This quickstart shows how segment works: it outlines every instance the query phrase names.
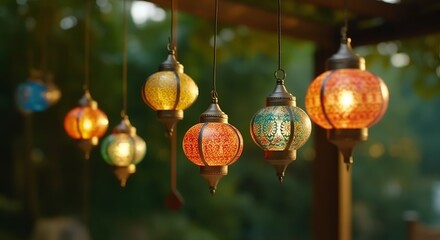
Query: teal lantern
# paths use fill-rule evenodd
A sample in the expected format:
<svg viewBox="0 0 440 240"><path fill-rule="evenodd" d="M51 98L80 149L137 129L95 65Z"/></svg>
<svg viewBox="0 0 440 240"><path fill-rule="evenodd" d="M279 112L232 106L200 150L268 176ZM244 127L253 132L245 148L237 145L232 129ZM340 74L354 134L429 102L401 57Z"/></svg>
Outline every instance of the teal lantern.
<svg viewBox="0 0 440 240"><path fill-rule="evenodd" d="M296 159L296 150L305 144L311 133L311 122L307 114L301 109L296 106L296 98L286 90L284 83L284 76L282 79L278 78L276 71L277 84L273 92L266 100L266 106L258 111L251 120L250 127L250 132L253 140L260 148L264 150L264 157L268 163L275 167L279 181L282 182L287 166Z"/></svg>

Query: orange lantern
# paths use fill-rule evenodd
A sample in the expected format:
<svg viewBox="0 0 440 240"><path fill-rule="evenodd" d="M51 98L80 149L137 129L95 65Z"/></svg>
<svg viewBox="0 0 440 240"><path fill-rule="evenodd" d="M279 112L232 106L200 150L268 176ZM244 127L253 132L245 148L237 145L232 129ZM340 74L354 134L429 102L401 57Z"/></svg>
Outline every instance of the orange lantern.
<svg viewBox="0 0 440 240"><path fill-rule="evenodd" d="M90 94L87 90L83 97L79 101L79 106L69 111L65 117L64 122L64 127L68 135L73 138L79 140L79 145L81 149L84 153L87 160L90 154L91 149L98 144L99 138L104 135L108 127L108 119L105 113L98 109L98 105L96 101L92 99Z"/></svg>
<svg viewBox="0 0 440 240"><path fill-rule="evenodd" d="M357 143L367 140L368 136L368 128L378 122L383 116L387 108L389 97L389 93L384 81L380 78L365 70L365 60L354 53L350 44L350 39L343 39L339 51L327 61L327 71L318 76L310 85L306 94L306 109L312 121L323 128L328 129L327 135L328 139L338 147L344 158L348 168L352 163L352 150Z"/></svg>
<svg viewBox="0 0 440 240"><path fill-rule="evenodd" d="M196 165L200 166L200 173L208 183L210 188L211 194L215 193L217 185L220 179L228 173L228 166L237 161L241 154L243 149L243 140L240 132L232 125L228 123L228 117L220 108L215 99L208 109L200 117L200 122L189 129L184 136L183 141L183 147L184 153L189 160Z"/></svg>

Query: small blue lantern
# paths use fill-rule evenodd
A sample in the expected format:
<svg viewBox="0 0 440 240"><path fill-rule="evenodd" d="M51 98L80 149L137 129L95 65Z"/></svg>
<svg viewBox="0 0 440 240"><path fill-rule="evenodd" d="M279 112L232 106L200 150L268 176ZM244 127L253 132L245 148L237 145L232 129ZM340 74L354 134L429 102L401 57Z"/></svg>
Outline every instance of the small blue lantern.
<svg viewBox="0 0 440 240"><path fill-rule="evenodd" d="M49 106L49 102L46 96L47 94L47 87L45 83L41 80L42 76L40 71L32 71L29 79L22 83L17 87L16 96L16 101L19 109L25 113L39 112L46 110Z"/></svg>

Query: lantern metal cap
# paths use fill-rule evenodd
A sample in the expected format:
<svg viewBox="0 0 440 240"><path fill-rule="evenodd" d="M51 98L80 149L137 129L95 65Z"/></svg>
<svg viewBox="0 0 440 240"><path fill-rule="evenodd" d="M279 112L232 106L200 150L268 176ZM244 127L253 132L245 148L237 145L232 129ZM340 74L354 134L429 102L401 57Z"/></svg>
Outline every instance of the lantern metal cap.
<svg viewBox="0 0 440 240"><path fill-rule="evenodd" d="M218 101L215 99L209 106L207 110L200 115L200 122L204 123L205 122L212 122L227 123L228 121L228 115L223 112L218 104Z"/></svg>
<svg viewBox="0 0 440 240"><path fill-rule="evenodd" d="M296 150L286 150L282 151L265 151L264 153L264 157L267 162L274 167L280 183L282 183L284 178L285 172L289 164L295 160L296 160Z"/></svg>
<svg viewBox="0 0 440 240"><path fill-rule="evenodd" d="M277 80L277 83L273 91L266 99L266 106L296 106L296 97L292 95L292 94L288 92L284 84L284 80Z"/></svg>
<svg viewBox="0 0 440 240"><path fill-rule="evenodd" d="M42 71L36 69L32 69L31 68L30 73L29 79L33 81L41 82L43 77L43 75Z"/></svg>
<svg viewBox="0 0 440 240"><path fill-rule="evenodd" d="M87 90L86 89L83 96L78 102L78 104L83 107L89 107L93 109L97 109L98 108L98 104L92 97L89 91Z"/></svg>
<svg viewBox="0 0 440 240"><path fill-rule="evenodd" d="M353 163L353 159L352 154L354 147L359 143L368 140L368 128L361 128L359 129L329 129L327 132L327 136L328 140L338 147L339 151L343 158L344 162L347 167L348 171Z"/></svg>
<svg viewBox="0 0 440 240"><path fill-rule="evenodd" d="M218 183L220 179L224 176L228 174L228 166L200 166L200 173L204 179L208 182L211 195L213 196L215 194Z"/></svg>
<svg viewBox="0 0 440 240"><path fill-rule="evenodd" d="M132 126L129 120L127 115L125 115L124 117L123 115L121 122L113 129L113 133L124 133L134 136L132 135L136 135L136 128Z"/></svg>
<svg viewBox="0 0 440 240"><path fill-rule="evenodd" d="M175 55L175 50L169 50L169 53L166 60L160 64L159 69L159 71L174 71L179 73L183 73L184 72L184 68L183 65L178 62Z"/></svg>
<svg viewBox="0 0 440 240"><path fill-rule="evenodd" d="M365 59L356 54L353 50L351 46L351 39L349 38L344 39L343 37L338 52L331 57L327 60L326 65L327 70L348 69L356 69L365 70Z"/></svg>

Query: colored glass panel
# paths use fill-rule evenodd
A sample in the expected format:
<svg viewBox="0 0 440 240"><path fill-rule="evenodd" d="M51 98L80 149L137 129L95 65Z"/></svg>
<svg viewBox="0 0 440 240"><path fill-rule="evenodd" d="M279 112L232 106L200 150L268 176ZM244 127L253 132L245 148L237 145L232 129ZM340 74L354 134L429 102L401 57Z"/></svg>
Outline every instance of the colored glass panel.
<svg viewBox="0 0 440 240"><path fill-rule="evenodd" d="M311 84L306 94L306 102L305 100L306 109L312 121L324 128L329 129L333 128L344 129L366 128L371 126L381 119L385 112L388 104L389 94L386 86L382 79L368 72L357 69L338 69L340 70L327 71L316 78Z"/></svg>

